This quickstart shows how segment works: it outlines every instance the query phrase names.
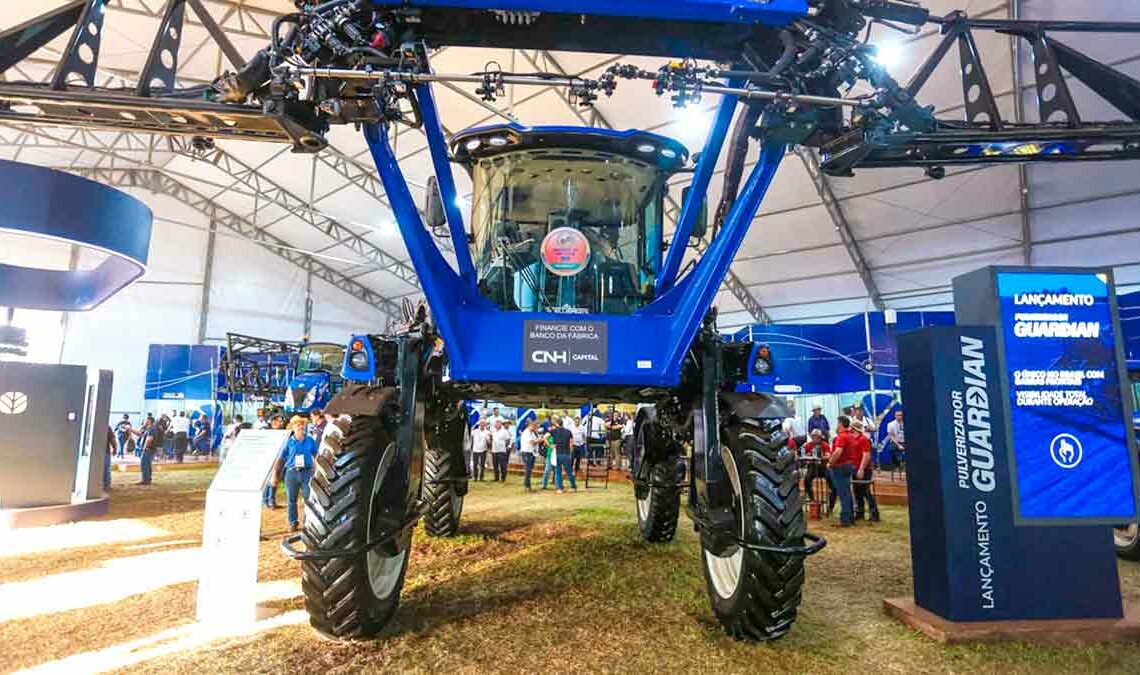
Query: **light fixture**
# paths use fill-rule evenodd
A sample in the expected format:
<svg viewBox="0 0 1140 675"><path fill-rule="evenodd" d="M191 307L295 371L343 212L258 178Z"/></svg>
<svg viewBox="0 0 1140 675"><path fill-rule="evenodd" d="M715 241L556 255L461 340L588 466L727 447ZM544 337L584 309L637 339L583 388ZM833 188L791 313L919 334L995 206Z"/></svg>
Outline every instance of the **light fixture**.
<svg viewBox="0 0 1140 675"><path fill-rule="evenodd" d="M673 159L677 157L677 152L670 148L664 148L660 151L662 156L669 159Z"/></svg>
<svg viewBox="0 0 1140 675"><path fill-rule="evenodd" d="M656 150L656 146L648 143L644 143L637 146L637 151L643 153L651 153Z"/></svg>
<svg viewBox="0 0 1140 675"><path fill-rule="evenodd" d="M481 139L470 139L465 145L466 150L470 152L478 149L481 145Z"/></svg>
<svg viewBox="0 0 1140 675"><path fill-rule="evenodd" d="M874 60L888 70L897 66L903 61L903 45L898 42L892 41L888 41L876 45L876 53Z"/></svg>
<svg viewBox="0 0 1140 675"><path fill-rule="evenodd" d="M489 138L488 143L492 146L497 147L501 147L507 145L509 141L504 137L497 136Z"/></svg>

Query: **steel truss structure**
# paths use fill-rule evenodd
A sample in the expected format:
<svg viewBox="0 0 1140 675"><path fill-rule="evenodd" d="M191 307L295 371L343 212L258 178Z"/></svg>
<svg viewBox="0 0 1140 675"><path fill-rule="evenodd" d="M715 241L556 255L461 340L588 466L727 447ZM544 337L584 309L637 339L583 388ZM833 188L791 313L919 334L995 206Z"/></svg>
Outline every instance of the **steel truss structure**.
<svg viewBox="0 0 1140 675"><path fill-rule="evenodd" d="M874 305L882 304L871 267L867 264L825 174L844 175L855 166L926 166L932 178L944 175L944 167L958 163L1127 159L1140 155L1137 126L1140 104L1140 84L1115 68L1131 60L1099 63L1053 37L1059 31L1136 32L1136 25L1119 22L1039 22L1018 20L1015 0L1008 19L985 18L1003 5L970 17L960 13L923 19L942 35L942 41L911 79L895 91L892 106L912 116L913 127L905 134L867 127L819 141L818 173L805 154L801 158ZM324 147L307 114L271 98L259 106L190 99L211 83L181 76L177 68L211 46L235 69L247 64L226 35L268 41L274 14L230 1L216 21L199 0L174 0L160 6L140 0L75 0L64 7L0 34L0 71L9 81L0 84L0 120L130 130L136 141L146 131L184 136L243 137L287 142L304 151ZM171 153L210 157L217 168L231 173L242 190L267 190L265 201L330 237L331 243L314 255L342 245L361 258L361 266L344 272L348 281L376 270L389 271L416 292L417 280L409 265L369 242L360 232L327 216L263 174L219 154L223 151L181 140L170 147ZM1027 83L1015 81L1015 92L1036 91L1040 123L1025 123L1020 113L1011 121L1002 118L995 101L1010 92L995 92L989 82L973 33L984 30L1008 34L1016 52L1026 48L1034 59L1033 78ZM119 14L145 16L159 21L144 68L136 72L97 66L103 19ZM926 114L913 104L934 71L955 50L963 76L963 106ZM387 207L376 173L357 159L328 148L315 161L347 180L324 198L353 184ZM539 92L589 81L563 68L547 50L513 50L545 75L534 83ZM1101 122L1085 119L1072 98L1068 80L1080 81L1126 115L1127 122ZM730 91L691 72L675 76L664 90L671 95ZM724 284L755 320L766 321L767 315L746 284L730 272ZM736 91L742 98L809 102L813 99L748 84ZM482 105L493 116L510 118L510 114L459 87L471 76L443 76L440 83ZM71 30L71 39L57 61L35 56L33 51ZM1022 173L1022 255L1029 260L1033 241L1028 225L1029 200ZM595 107L578 107L567 96L562 99L586 125L609 126ZM187 25L206 31L209 38L184 50L180 34ZM31 66L53 68L46 79L27 76ZM142 145L161 153L162 141L144 141ZM610 56L585 72L614 63ZM843 103L862 112L857 100ZM397 303L390 300L383 310L390 313ZM439 240L444 250L452 248L446 239Z"/></svg>

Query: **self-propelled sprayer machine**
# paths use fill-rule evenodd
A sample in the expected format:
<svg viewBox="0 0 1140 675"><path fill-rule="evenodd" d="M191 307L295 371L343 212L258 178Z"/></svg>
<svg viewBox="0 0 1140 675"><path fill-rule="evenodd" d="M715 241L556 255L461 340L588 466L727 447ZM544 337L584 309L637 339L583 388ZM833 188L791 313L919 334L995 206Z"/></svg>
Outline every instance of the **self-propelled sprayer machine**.
<svg viewBox="0 0 1140 675"><path fill-rule="evenodd" d="M271 44L246 63L197 0L170 0L135 90L96 86L95 70L104 0L81 0L0 35L0 73L69 28L72 37L50 83L0 82L0 118L9 122L138 130L194 137L206 149L215 136L290 142L300 152L320 152L330 124L361 125L427 303L406 309L395 331L352 337L345 356L346 387L328 408L353 419L343 438L325 438L315 471L303 532L286 539L282 547L301 562L306 607L317 630L338 638L372 637L390 620L397 606L416 522L438 537L458 532L468 477L463 454L470 434L462 401L488 398L524 406L642 402L634 435L641 460L633 476L638 526L646 541L673 539L682 502L699 535L704 572L715 615L733 636L761 640L783 637L794 624L804 582L804 559L825 545L807 532L793 459L780 430L782 403L734 387L769 358L748 342L726 342L717 334L714 300L784 156L793 148L818 149L817 168L842 177L861 167L921 166L934 179L958 163L1134 159L1140 152L1140 83L1051 37L1053 31L1135 33L1136 24L975 20L958 11L942 18L907 0L341 0L302 3L274 23ZM653 132L505 124L445 135L431 85L470 87L486 103L501 97L508 85L556 88L582 108L638 82L682 107L710 98L719 102L706 144L698 154ZM445 47L586 51L672 59L653 70L614 62L593 78L559 72L439 73L431 68L432 51ZM1003 120L973 36L977 30L1001 31L1032 50L1040 122ZM197 89L175 89L178 41L186 7L196 12L235 69ZM937 30L943 36L937 48L906 84L892 79L866 40L873 24L904 31ZM423 130L436 174L425 209L418 209L388 137L399 124ZM954 46L960 59L964 105L955 120L919 103L920 91ZM1124 114L1120 122L1083 119L1066 82L1075 78ZM692 174L671 234L664 231L670 176ZM722 195L706 232L705 198L725 143ZM451 164L469 171L474 187L471 214L461 214ZM759 145L758 157L745 175L750 143Z"/></svg>

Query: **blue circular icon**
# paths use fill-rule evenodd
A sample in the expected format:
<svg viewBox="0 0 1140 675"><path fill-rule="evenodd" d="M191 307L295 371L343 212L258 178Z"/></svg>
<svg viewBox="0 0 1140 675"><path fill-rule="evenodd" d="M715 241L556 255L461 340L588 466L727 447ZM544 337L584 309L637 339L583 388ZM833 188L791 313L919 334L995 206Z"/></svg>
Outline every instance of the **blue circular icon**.
<svg viewBox="0 0 1140 675"><path fill-rule="evenodd" d="M1078 438L1071 434L1062 433L1055 436L1050 443L1050 455L1055 464L1064 469L1071 469L1079 465L1083 458L1083 448Z"/></svg>

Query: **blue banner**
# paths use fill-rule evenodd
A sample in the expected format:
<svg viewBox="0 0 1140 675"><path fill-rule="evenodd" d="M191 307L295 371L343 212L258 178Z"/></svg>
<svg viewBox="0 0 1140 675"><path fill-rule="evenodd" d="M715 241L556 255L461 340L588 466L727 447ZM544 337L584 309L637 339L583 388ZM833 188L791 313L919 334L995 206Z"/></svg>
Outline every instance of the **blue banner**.
<svg viewBox="0 0 1140 675"><path fill-rule="evenodd" d="M1122 393L1113 312L1113 290L1107 275L1090 272L998 271L996 278L1008 388L1015 488L1015 514L1018 520L1044 522L1080 519L1131 521L1137 515L1129 424L1129 399Z"/></svg>

